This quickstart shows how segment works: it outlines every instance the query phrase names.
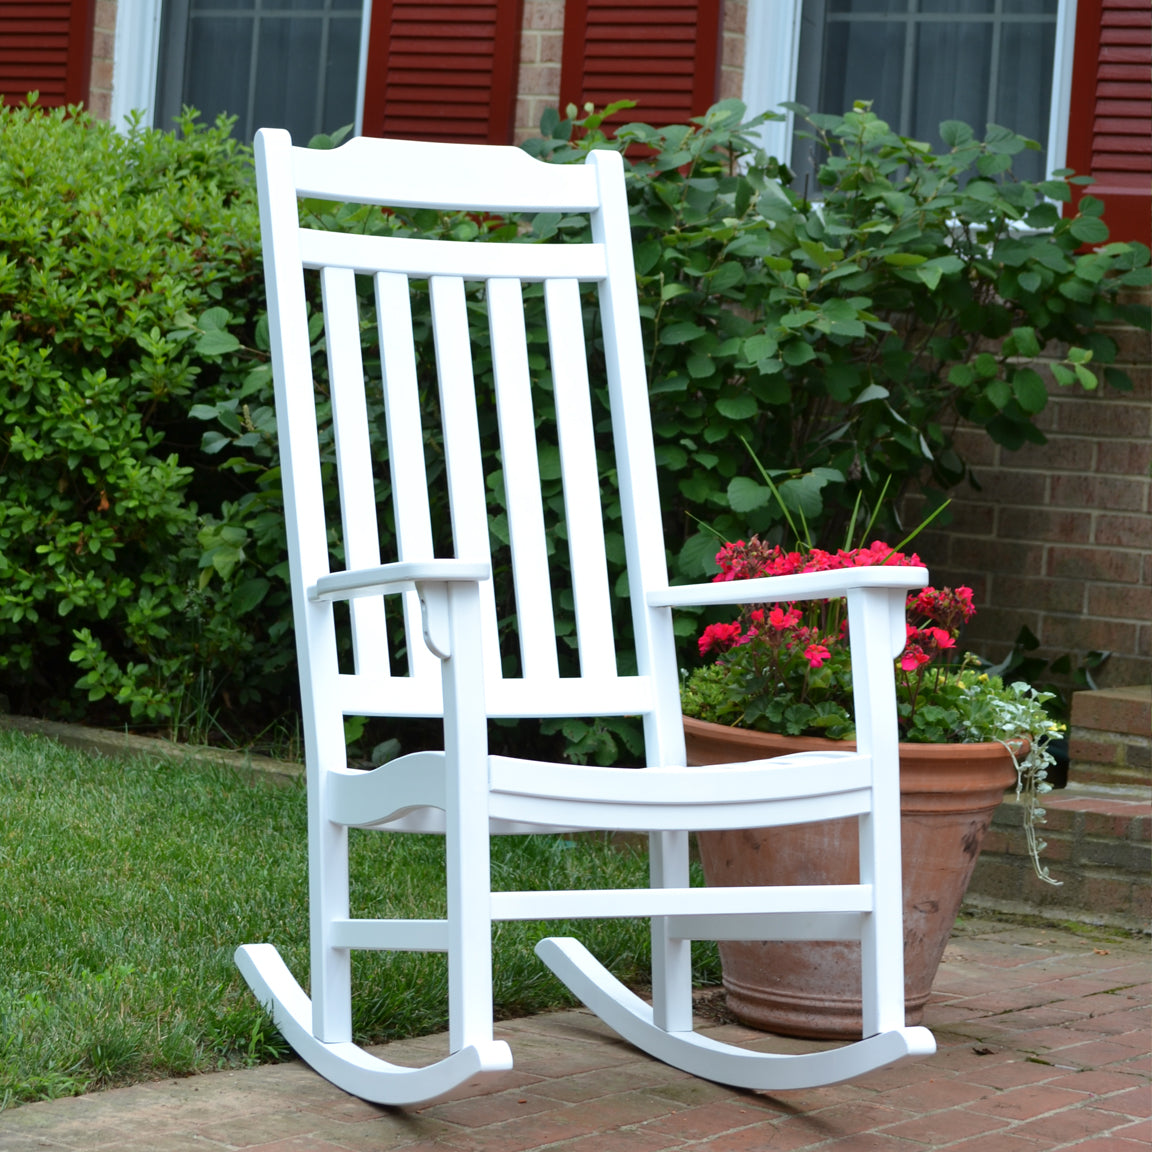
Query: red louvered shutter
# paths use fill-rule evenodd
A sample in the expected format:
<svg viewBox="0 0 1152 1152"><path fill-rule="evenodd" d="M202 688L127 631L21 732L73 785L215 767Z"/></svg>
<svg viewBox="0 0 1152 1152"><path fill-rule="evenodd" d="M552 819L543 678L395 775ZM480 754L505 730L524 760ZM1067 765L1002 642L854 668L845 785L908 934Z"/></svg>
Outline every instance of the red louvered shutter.
<svg viewBox="0 0 1152 1152"><path fill-rule="evenodd" d="M91 65L92 29L95 0L0 0L0 102L9 104L22 103L29 91L39 91L39 104L50 108L87 100Z"/></svg>
<svg viewBox="0 0 1152 1152"><path fill-rule="evenodd" d="M631 4L612 0L566 0L561 81L561 106L591 102L598 108L622 97L638 101L635 108L613 118L613 122L644 121L659 127L687 121L691 117L703 114L716 98L720 40L721 0L632 0Z"/></svg>
<svg viewBox="0 0 1152 1152"><path fill-rule="evenodd" d="M1152 240L1152 28L1148 0L1078 0L1067 163L1079 173L1093 176L1096 182L1083 191L1105 202L1104 218L1114 240L1139 240L1148 245Z"/></svg>
<svg viewBox="0 0 1152 1152"><path fill-rule="evenodd" d="M456 142L510 144L516 96L522 9L522 0L419 0L375 0L372 11L362 130L368 135Z"/></svg>

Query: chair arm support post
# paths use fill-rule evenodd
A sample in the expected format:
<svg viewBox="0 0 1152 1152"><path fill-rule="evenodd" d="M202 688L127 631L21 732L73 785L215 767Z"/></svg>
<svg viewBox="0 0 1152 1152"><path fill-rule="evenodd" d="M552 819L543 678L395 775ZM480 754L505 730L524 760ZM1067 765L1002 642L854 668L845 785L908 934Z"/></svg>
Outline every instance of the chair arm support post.
<svg viewBox="0 0 1152 1152"><path fill-rule="evenodd" d="M428 649L442 661L448 660L451 654L451 629L449 609L449 586L445 583L428 581L417 585L421 610L423 638Z"/></svg>
<svg viewBox="0 0 1152 1152"><path fill-rule="evenodd" d="M467 1046L490 1044L493 1038L489 816L489 767L479 584L475 580L442 585L450 634L450 654L441 664L444 701L445 806L449 989L450 1048L453 1053Z"/></svg>

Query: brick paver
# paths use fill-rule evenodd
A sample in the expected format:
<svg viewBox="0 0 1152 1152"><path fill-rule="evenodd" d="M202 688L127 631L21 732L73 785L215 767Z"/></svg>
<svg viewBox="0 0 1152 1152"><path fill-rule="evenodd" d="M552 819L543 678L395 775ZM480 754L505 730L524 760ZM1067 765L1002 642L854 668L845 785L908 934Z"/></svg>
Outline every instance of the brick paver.
<svg viewBox="0 0 1152 1152"><path fill-rule="evenodd" d="M1152 967L1145 942L1120 937L1102 942L1048 925L1027 927L999 920L962 922L949 947L924 1021L937 1034L937 1056L879 1071L847 1085L774 1094L743 1092L696 1079L643 1057L582 1008L508 1023L497 1030L512 1046L517 1068L489 1083L463 1086L447 1100L416 1109L384 1109L349 1097L297 1063L167 1081L0 1111L0 1152L424 1152L537 1152L664 1152L693 1149L699 1152L916 1152L930 1147L962 1152L1129 1152L1152 1147L1149 1060L1152 1043ZM761 1048L800 1050L803 1045L707 1017L701 1023L716 1037ZM428 1059L444 1038L423 1038L388 1046L393 1059ZM719 1002L710 994L700 1001L705 1011Z"/></svg>

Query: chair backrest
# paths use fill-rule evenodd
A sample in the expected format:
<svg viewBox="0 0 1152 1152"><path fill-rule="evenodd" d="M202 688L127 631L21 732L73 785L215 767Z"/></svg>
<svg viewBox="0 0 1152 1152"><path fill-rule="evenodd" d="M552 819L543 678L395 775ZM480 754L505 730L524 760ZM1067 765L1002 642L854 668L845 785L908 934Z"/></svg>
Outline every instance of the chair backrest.
<svg viewBox="0 0 1152 1152"><path fill-rule="evenodd" d="M262 130L256 148L297 630L331 627L307 606L306 590L330 570L341 551L348 569L433 557L434 549L469 560L496 560L496 578L482 586L487 712L493 716L533 717L643 714L651 759L673 764L682 753L673 640L667 611L648 611L644 593L668 585L622 160L612 151L594 151L584 165L543 164L516 148L359 139L328 151L294 148L283 130ZM442 709L439 664L421 641L418 604L410 592L401 611L378 596L350 602L355 670L335 671L339 703L345 714L438 716ZM408 209L431 208L486 213L581 213L590 217L592 243L477 242L343 233L299 226L298 197ZM635 672L620 674L609 573L603 509L619 502L636 649ZM332 429L313 375L305 287L308 269L320 270ZM594 283L606 379L589 381L584 310ZM558 656L554 603L559 597L574 610L578 668ZM547 336L525 329L525 286L541 285ZM413 314L413 299L429 307L436 380L418 360L423 318ZM500 654L497 605L513 614L519 652ZM386 464L370 451L370 421L382 403L387 443ZM543 407L555 408L555 453L537 451ZM495 396L478 395L473 363L490 356ZM437 484L446 487L451 541L446 544L435 521ZM380 369L365 363L363 333L378 331ZM572 580L566 587L548 553L566 547ZM360 315L364 300L375 302L375 325ZM484 475L498 441L499 474ZM606 390L610 420L597 398ZM301 637L301 653L319 640Z"/></svg>

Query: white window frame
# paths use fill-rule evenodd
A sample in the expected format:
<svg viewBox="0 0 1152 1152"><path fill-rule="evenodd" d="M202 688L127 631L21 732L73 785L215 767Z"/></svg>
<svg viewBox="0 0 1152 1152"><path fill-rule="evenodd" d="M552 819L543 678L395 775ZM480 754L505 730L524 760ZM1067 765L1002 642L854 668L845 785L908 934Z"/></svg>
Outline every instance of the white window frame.
<svg viewBox="0 0 1152 1152"><path fill-rule="evenodd" d="M130 113L140 110L145 126L154 126L160 45L160 37L163 0L118 0L114 47L113 84L110 118L113 125L122 131L126 130ZM364 96L366 80L369 33L371 22L372 0L363 0L354 135L362 135Z"/></svg>
<svg viewBox="0 0 1152 1152"><path fill-rule="evenodd" d="M742 97L751 113L777 109L782 101L795 101L802 0L748 0L743 89ZM1046 154L1049 172L1065 167L1073 65L1077 0L1058 0L1053 75ZM764 125L758 134L767 153L787 162L791 155L794 115L787 111L785 120Z"/></svg>
<svg viewBox="0 0 1152 1152"><path fill-rule="evenodd" d="M126 129L128 115L134 111L143 112L143 123L148 126L153 125L161 20L161 0L119 0L116 11L112 93L110 119L113 125L122 131Z"/></svg>

